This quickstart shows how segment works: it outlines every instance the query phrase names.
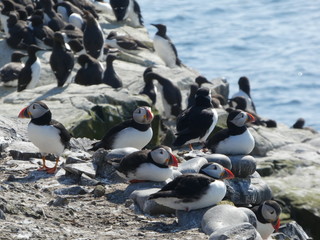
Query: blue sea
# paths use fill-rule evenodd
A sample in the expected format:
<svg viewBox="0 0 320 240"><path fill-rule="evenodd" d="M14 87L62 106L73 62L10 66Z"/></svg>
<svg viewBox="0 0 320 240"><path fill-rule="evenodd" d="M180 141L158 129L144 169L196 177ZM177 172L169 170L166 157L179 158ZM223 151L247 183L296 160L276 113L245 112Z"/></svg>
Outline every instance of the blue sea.
<svg viewBox="0 0 320 240"><path fill-rule="evenodd" d="M306 125L320 130L320 30L320 0L262 0L258 1L204 0L200 1L190 0L173 0L167 1L153 0L138 0L144 19L145 25L152 38L157 30L150 23L161 23L167 25L167 33L176 46L179 56L183 63L196 70L209 79L220 77L226 78L230 85L230 96L238 89L238 78L246 75L250 80L252 97L254 101L259 115L272 119L290 126L301 116L306 120Z"/></svg>

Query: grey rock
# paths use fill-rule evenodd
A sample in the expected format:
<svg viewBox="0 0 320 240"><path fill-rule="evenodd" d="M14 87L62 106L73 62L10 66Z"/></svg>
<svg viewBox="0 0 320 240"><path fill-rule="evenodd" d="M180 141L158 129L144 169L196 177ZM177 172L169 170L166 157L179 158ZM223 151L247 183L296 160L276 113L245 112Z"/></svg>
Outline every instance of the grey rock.
<svg viewBox="0 0 320 240"><path fill-rule="evenodd" d="M60 207L65 206L69 204L69 200L67 198L58 196L55 200L50 201L48 204L49 206Z"/></svg>
<svg viewBox="0 0 320 240"><path fill-rule="evenodd" d="M166 186L166 182L140 182L142 183L137 183L129 184L126 189L125 188L124 195L127 197L129 197L132 193L133 192L137 190L141 190L153 188L162 188L165 184Z"/></svg>
<svg viewBox="0 0 320 240"><path fill-rule="evenodd" d="M202 219L201 223L201 227L204 232L208 235L210 235L218 230L229 226L231 227L244 223L249 223L254 222L254 218L251 216L255 215L249 214L247 213L251 210L245 210L244 212L243 208L238 208L234 206L227 204L223 204L221 205L217 205L207 210Z"/></svg>
<svg viewBox="0 0 320 240"><path fill-rule="evenodd" d="M173 214L176 210L161 205L152 200L148 200L149 196L154 193L160 190L160 188L148 188L150 189L137 190L133 191L130 195L129 197L137 204L144 214L155 215L165 214L169 215Z"/></svg>
<svg viewBox="0 0 320 240"><path fill-rule="evenodd" d="M94 188L93 193L94 197L101 197L105 195L106 191L105 186L101 185L98 185Z"/></svg>
<svg viewBox="0 0 320 240"><path fill-rule="evenodd" d="M236 177L245 178L250 175L254 173L256 169L256 162L255 158L249 155L236 155L232 156L229 156L231 161L232 167L232 169L231 170Z"/></svg>
<svg viewBox="0 0 320 240"><path fill-rule="evenodd" d="M311 240L312 238L308 236L308 235L298 223L294 221L290 222L280 226L279 231L278 233L275 233L271 235L272 239L281 240L289 240L287 239L294 240Z"/></svg>
<svg viewBox="0 0 320 240"><path fill-rule="evenodd" d="M6 219L5 212L4 214L3 210L0 209L0 218L1 220L5 220Z"/></svg>
<svg viewBox="0 0 320 240"><path fill-rule="evenodd" d="M272 198L272 191L266 183L260 176L256 171L254 174L246 178L238 178L226 180L225 181L227 188L227 192L225 198L231 201L237 205L241 205L245 206L251 204L258 205L264 201Z"/></svg>
<svg viewBox="0 0 320 240"><path fill-rule="evenodd" d="M176 169L182 173L182 174L189 173L197 173L199 172L201 167L208 162L205 158L201 157L195 157L197 158L193 158L179 164L178 169Z"/></svg>
<svg viewBox="0 0 320 240"><path fill-rule="evenodd" d="M200 228L201 226L201 221L203 217L207 210L211 208L212 207L207 207L209 208L204 208L196 210L188 211L190 212L179 210L176 211L176 216L178 220L178 224L181 228L185 229Z"/></svg>
<svg viewBox="0 0 320 240"><path fill-rule="evenodd" d="M80 195L87 194L88 192L87 190L79 186L73 186L75 187L63 188L57 189L53 192L56 194L59 195Z"/></svg>
<svg viewBox="0 0 320 240"><path fill-rule="evenodd" d="M239 224L226 227L219 229L211 234L209 240L228 240L226 239L235 240L262 240L261 236L260 235L253 226L249 223L243 223Z"/></svg>
<svg viewBox="0 0 320 240"><path fill-rule="evenodd" d="M229 157L223 154L219 154L215 153L213 154L209 154L202 156L205 158L206 158L208 162L213 162L218 163L226 168L231 170L232 166L232 165L231 161Z"/></svg>
<svg viewBox="0 0 320 240"><path fill-rule="evenodd" d="M62 167L64 170L73 174L79 175L84 174L92 178L95 178L95 174L96 172L92 163L90 162L86 162L88 163L82 163L66 164L62 165Z"/></svg>

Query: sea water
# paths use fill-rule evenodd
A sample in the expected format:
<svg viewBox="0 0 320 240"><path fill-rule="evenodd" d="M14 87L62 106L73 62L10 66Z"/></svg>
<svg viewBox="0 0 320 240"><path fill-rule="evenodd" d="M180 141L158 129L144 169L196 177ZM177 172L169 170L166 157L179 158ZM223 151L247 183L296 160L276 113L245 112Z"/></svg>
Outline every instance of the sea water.
<svg viewBox="0 0 320 240"><path fill-rule="evenodd" d="M220 77L226 78L230 85L230 96L238 90L238 79L242 76L248 76L251 86L251 95L255 103L259 115L290 126L301 116L306 120L306 124L320 131L320 98L320 0L303 1L299 0L272 0L250 1L212 0L193 1L189 0L172 0L168 1L152 0L138 0L146 27L152 39L157 30L150 23L161 23L167 25L167 34L175 44L179 57L184 64L199 71L203 75L209 79Z"/></svg>

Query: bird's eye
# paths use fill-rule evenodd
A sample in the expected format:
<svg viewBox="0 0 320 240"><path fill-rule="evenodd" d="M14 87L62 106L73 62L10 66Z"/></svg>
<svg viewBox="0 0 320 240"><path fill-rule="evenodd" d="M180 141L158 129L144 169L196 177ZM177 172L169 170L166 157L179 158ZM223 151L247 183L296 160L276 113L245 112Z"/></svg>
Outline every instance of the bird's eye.
<svg viewBox="0 0 320 240"><path fill-rule="evenodd" d="M32 107L34 110L36 108L34 104Z"/></svg>
<svg viewBox="0 0 320 240"><path fill-rule="evenodd" d="M275 212L273 211L269 212L272 214Z"/></svg>

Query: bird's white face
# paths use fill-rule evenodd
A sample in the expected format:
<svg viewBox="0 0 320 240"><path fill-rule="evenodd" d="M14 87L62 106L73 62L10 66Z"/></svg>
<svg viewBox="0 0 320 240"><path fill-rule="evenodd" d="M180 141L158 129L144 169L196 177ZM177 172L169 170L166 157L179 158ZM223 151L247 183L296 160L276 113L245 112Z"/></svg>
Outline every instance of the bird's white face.
<svg viewBox="0 0 320 240"><path fill-rule="evenodd" d="M143 106L145 107L138 107L133 113L133 118L137 123L144 124L148 124L152 122L153 118L154 117L150 107L149 107Z"/></svg>
<svg viewBox="0 0 320 240"><path fill-rule="evenodd" d="M275 222L278 218L277 212L276 211L272 206L265 204L263 204L261 211L263 218L267 221L271 223Z"/></svg>
<svg viewBox="0 0 320 240"><path fill-rule="evenodd" d="M33 103L27 108L29 113L31 116L31 118L37 118L43 116L46 112L50 111L49 110L46 105L43 105L36 102L37 103Z"/></svg>
<svg viewBox="0 0 320 240"><path fill-rule="evenodd" d="M160 147L151 151L151 153L150 153L153 160L154 161L159 164L170 166L178 166L178 162L176 158L172 153L172 152L171 148L168 148L168 150L162 147Z"/></svg>
<svg viewBox="0 0 320 240"><path fill-rule="evenodd" d="M205 167L200 170L209 176L213 177L215 179L229 179L234 178L234 176L232 172L228 169L225 168L221 165L217 163L212 163L209 165Z"/></svg>
<svg viewBox="0 0 320 240"><path fill-rule="evenodd" d="M240 127L244 126L247 121L248 123L248 114L245 112L241 112L232 120L231 121L232 123L238 127Z"/></svg>

